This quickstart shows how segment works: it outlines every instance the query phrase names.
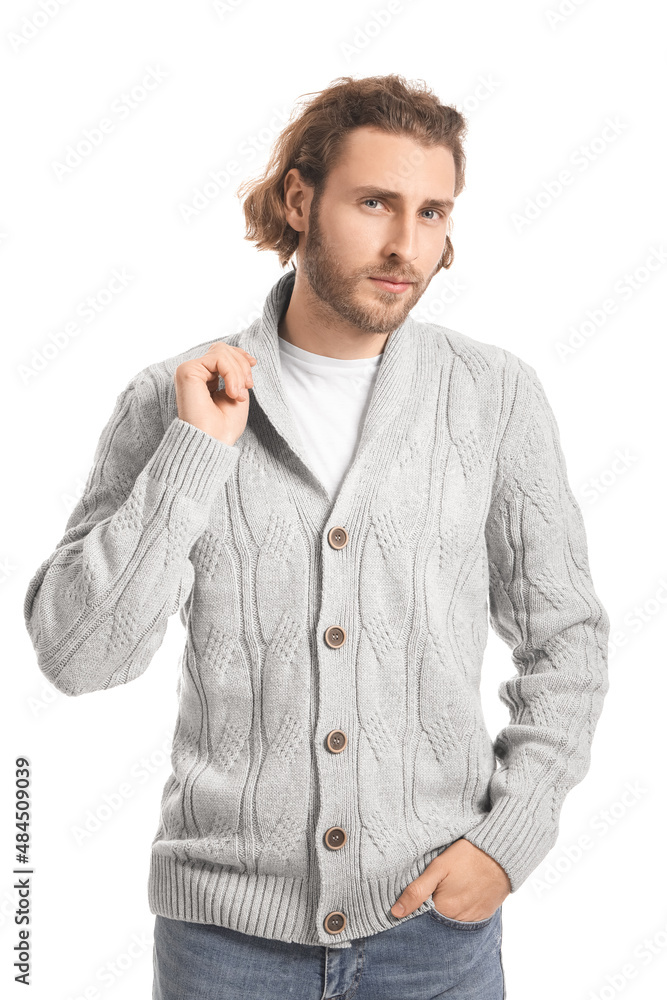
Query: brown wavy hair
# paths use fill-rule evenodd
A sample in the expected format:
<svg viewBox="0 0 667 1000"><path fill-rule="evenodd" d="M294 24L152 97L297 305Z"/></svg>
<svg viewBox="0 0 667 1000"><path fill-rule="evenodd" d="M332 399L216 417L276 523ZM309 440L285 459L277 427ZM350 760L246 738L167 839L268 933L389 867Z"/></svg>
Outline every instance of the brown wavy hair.
<svg viewBox="0 0 667 1000"><path fill-rule="evenodd" d="M314 186L316 200L324 188L326 177L341 155L345 136L354 129L364 126L373 126L391 134L411 136L424 146L444 145L451 151L455 167L455 197L464 188L466 158L462 145L467 131L467 121L453 106L443 105L423 81L409 82L398 74L355 79L351 76L337 77L327 89L300 96L316 95L300 111L296 108L275 143L261 177L244 180L237 190L237 196L244 199L242 203L246 224L244 238L253 242L258 249L275 251L284 268L298 247L299 234L286 222L284 208L284 177L295 166L306 182ZM452 242L448 234L438 270L450 267L455 256Z"/></svg>

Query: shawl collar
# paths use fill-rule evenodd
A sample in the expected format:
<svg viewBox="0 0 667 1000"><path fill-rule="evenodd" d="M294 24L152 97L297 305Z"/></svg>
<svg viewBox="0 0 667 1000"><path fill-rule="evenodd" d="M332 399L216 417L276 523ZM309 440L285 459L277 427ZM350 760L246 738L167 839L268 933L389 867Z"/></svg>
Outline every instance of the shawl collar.
<svg viewBox="0 0 667 1000"><path fill-rule="evenodd" d="M261 318L232 340L256 358L258 363L252 369L254 386L250 390L250 405L257 404L294 454L300 459L325 495L329 495L311 467L296 424L282 380L278 328L279 320L290 299L296 275L295 269L291 269L276 282L266 297ZM386 341L366 412L356 452L339 491L340 495L353 467L372 445L386 423L402 406L407 396L417 358L417 332L415 322L409 314L401 325L390 333Z"/></svg>

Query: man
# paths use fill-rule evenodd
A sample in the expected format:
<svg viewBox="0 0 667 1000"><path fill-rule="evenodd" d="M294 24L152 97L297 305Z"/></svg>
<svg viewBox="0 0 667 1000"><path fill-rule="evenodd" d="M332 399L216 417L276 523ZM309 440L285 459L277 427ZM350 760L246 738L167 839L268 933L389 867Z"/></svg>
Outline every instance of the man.
<svg viewBox="0 0 667 1000"><path fill-rule="evenodd" d="M144 368L123 390L100 440L86 488L62 540L31 581L24 606L41 671L64 693L76 695L132 681L145 670L162 640L169 616L178 612L187 631L172 760L151 853L149 901L155 915L154 998L341 997L396 999L427 996L497 1000L506 994L501 956L501 906L554 846L563 798L589 768L591 742L607 688L608 618L592 587L582 515L569 486L555 419L535 370L512 352L409 316L436 273L454 259L449 232L454 201L464 185L463 117L429 92L394 76L337 81L311 101L280 135L264 176L246 186L247 239L296 263L270 290L261 318L244 330ZM511 648L515 674L499 688L511 719L492 742L480 710L479 681L489 613L493 627Z"/></svg>

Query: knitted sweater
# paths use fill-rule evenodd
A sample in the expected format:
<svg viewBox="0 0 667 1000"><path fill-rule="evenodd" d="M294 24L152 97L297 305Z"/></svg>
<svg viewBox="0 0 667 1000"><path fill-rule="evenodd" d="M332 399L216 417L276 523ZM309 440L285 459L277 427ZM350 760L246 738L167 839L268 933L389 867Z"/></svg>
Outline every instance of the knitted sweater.
<svg viewBox="0 0 667 1000"><path fill-rule="evenodd" d="M581 511L571 491L555 419L534 368L508 350L409 316L387 339L356 453L333 503L307 461L280 377L277 325L293 289L293 269L269 290L262 316L241 332L222 338L256 356L247 428L232 447L177 417L173 376L178 363L203 355L213 340L141 369L120 393L99 441L85 489L56 548L33 575L24 602L25 619L41 671L59 691L74 696L132 682L146 670L164 636L169 617L178 613L186 633L177 687L179 706L171 763L151 852L148 889L151 912L290 942L339 948L433 908L431 896L407 917L395 918L389 910L407 884L455 840L464 837L500 863L516 891L555 844L563 797L589 770L592 738L607 689L608 617L593 589ZM492 740L482 713L479 684L489 621L511 650L513 672L498 688L510 720Z"/></svg>

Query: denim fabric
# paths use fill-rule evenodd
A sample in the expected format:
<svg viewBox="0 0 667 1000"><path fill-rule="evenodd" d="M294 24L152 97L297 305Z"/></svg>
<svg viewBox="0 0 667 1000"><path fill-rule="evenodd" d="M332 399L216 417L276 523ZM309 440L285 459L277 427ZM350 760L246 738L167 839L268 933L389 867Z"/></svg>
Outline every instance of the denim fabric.
<svg viewBox="0 0 667 1000"><path fill-rule="evenodd" d="M297 944L245 934L223 927L156 916L153 953L153 1000L333 1000L502 1000L506 995L501 953L502 906L491 917L474 922L457 921L431 909L382 932L353 940L351 948L341 949Z"/></svg>

